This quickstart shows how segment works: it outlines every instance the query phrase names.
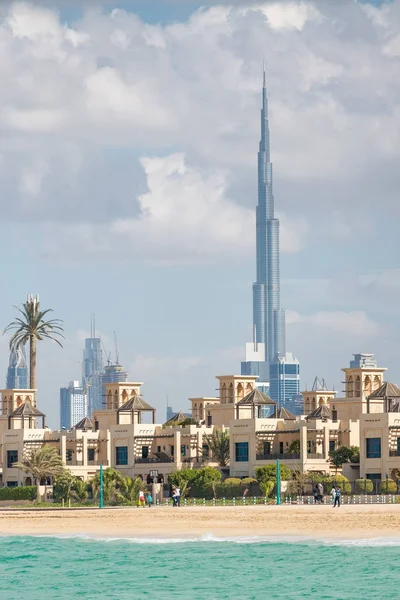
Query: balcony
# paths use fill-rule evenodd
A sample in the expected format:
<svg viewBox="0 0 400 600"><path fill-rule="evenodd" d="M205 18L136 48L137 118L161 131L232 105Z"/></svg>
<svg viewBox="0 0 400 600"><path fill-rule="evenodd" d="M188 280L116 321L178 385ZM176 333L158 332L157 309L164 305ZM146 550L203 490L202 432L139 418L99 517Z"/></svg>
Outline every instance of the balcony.
<svg viewBox="0 0 400 600"><path fill-rule="evenodd" d="M389 452L389 456L392 457L400 457L400 450L390 450Z"/></svg>
<svg viewBox="0 0 400 600"><path fill-rule="evenodd" d="M256 456L256 460L275 460L279 459L284 460L299 460L300 458L300 454L278 453L271 453L269 454L257 454Z"/></svg>
<svg viewBox="0 0 400 600"><path fill-rule="evenodd" d="M323 459L325 458L323 454L319 453L310 453L308 454L307 455L307 459Z"/></svg>
<svg viewBox="0 0 400 600"><path fill-rule="evenodd" d="M135 463L138 464L152 464L169 463L173 463L175 458L164 455L166 456L158 457L143 458L141 457L135 457Z"/></svg>

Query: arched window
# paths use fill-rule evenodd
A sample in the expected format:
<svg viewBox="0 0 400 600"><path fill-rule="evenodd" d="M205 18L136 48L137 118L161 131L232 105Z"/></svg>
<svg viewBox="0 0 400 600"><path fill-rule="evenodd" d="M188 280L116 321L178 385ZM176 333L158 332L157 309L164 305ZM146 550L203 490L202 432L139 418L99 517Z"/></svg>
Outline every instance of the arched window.
<svg viewBox="0 0 400 600"><path fill-rule="evenodd" d="M353 397L354 387L353 377L351 375L348 377L347 384L347 395L350 399L351 398Z"/></svg>
<svg viewBox="0 0 400 600"><path fill-rule="evenodd" d="M203 420L204 418L203 404L199 404L199 420Z"/></svg>
<svg viewBox="0 0 400 600"><path fill-rule="evenodd" d="M106 408L108 409L112 409L113 408L112 399L112 394L111 390L109 390L107 396Z"/></svg>
<svg viewBox="0 0 400 600"><path fill-rule="evenodd" d="M312 411L316 409L316 399L314 396L312 399L311 405L311 409Z"/></svg>
<svg viewBox="0 0 400 600"><path fill-rule="evenodd" d="M253 387L251 383L247 383L246 388L246 394L244 395L247 395L253 391Z"/></svg>
<svg viewBox="0 0 400 600"><path fill-rule="evenodd" d="M375 375L373 385L373 390L375 390L379 388L381 384L381 380L379 375Z"/></svg>
<svg viewBox="0 0 400 600"><path fill-rule="evenodd" d="M193 418L196 419L198 418L197 411L197 403L194 403L193 408Z"/></svg>
<svg viewBox="0 0 400 600"><path fill-rule="evenodd" d="M240 400L244 398L244 388L242 384L240 382L237 386L237 400Z"/></svg>
<svg viewBox="0 0 400 600"><path fill-rule="evenodd" d="M122 403L125 403L128 399L128 392L124 389L122 393Z"/></svg>
<svg viewBox="0 0 400 600"><path fill-rule="evenodd" d="M116 389L114 392L114 409L117 409L118 407L118 403L119 399L118 392Z"/></svg>
<svg viewBox="0 0 400 600"><path fill-rule="evenodd" d="M234 400L234 396L233 383L231 383L229 384L228 395L228 403L233 403Z"/></svg>
<svg viewBox="0 0 400 600"><path fill-rule="evenodd" d="M366 375L364 379L364 391L366 396L368 396L371 394L372 390L372 382L370 376Z"/></svg>
<svg viewBox="0 0 400 600"><path fill-rule="evenodd" d="M227 399L227 392L226 385L227 384L223 383L221 391L221 400L223 404L225 404Z"/></svg>
<svg viewBox="0 0 400 600"><path fill-rule="evenodd" d="M305 403L305 413L306 415L310 413L310 401L308 398Z"/></svg>
<svg viewBox="0 0 400 600"><path fill-rule="evenodd" d="M356 377L355 386L355 397L360 397L361 395L361 383L360 376L358 376Z"/></svg>
<svg viewBox="0 0 400 600"><path fill-rule="evenodd" d="M16 401L16 405L17 407L22 406L20 405L24 402L23 401L21 396L17 396Z"/></svg>
<svg viewBox="0 0 400 600"><path fill-rule="evenodd" d="M321 406L325 404L325 398L323 397L322 396L319 400L318 405Z"/></svg>

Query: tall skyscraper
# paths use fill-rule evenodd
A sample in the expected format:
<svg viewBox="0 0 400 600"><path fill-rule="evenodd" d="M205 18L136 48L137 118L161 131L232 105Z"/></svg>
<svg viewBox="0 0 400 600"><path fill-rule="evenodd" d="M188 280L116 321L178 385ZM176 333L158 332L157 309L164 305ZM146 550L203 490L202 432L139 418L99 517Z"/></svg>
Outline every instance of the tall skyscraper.
<svg viewBox="0 0 400 600"><path fill-rule="evenodd" d="M102 379L103 383L107 383L128 382L128 372L124 369L123 365L117 364L107 364L104 368Z"/></svg>
<svg viewBox="0 0 400 600"><path fill-rule="evenodd" d="M299 362L291 353L286 354L285 312L280 305L280 260L279 221L275 216L273 188L273 171L270 154L270 136L268 114L268 104L265 69L263 75L261 121L261 136L258 155L258 203L256 209L256 281L253 285L253 344L246 344L246 360L241 364L242 374L259 376L259 385L266 386L270 383L269 395L281 406L282 394L278 393L281 388L276 380L278 373L280 380L292 371L299 373ZM299 393L299 384L290 394L294 395ZM282 387L289 389L293 383L291 379L287 386Z"/></svg>
<svg viewBox="0 0 400 600"><path fill-rule="evenodd" d="M28 369L26 359L25 346L21 346L16 350L12 350L10 353L9 364L6 379L6 389L28 389L29 384L28 379Z"/></svg>
<svg viewBox="0 0 400 600"><path fill-rule="evenodd" d="M83 351L82 373L83 387L87 389L88 401L88 413L90 417L94 410L103 408L102 402L103 374L103 362L100 337L96 337L95 332L95 325L94 316L92 316L91 327L91 337L85 340L85 347Z"/></svg>
<svg viewBox="0 0 400 600"><path fill-rule="evenodd" d="M300 414L299 409L298 398L300 390L300 380L299 361L290 353L286 353L284 357L277 355L270 365L270 396L274 401L278 403L279 408L283 407L295 414Z"/></svg>
<svg viewBox="0 0 400 600"><path fill-rule="evenodd" d="M87 397L86 390L80 385L78 381L71 381L68 386L60 389L60 427L70 430L74 426L87 415Z"/></svg>

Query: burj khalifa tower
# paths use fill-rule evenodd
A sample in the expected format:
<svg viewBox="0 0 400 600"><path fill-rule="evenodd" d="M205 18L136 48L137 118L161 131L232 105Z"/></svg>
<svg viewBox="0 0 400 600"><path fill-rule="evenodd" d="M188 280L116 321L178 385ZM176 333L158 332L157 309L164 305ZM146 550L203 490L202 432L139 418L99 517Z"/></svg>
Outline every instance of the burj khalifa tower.
<svg viewBox="0 0 400 600"><path fill-rule="evenodd" d="M273 170L270 158L270 137L268 115L268 105L265 70L263 76L261 123L261 137L258 155L258 204L256 210L256 281L253 285L253 310L254 342L265 344L265 362L270 364L277 355L285 355L285 312L280 306L280 268L279 219L275 218L274 209L273 182Z"/></svg>
<svg viewBox="0 0 400 600"><path fill-rule="evenodd" d="M292 354L286 353L285 330L285 312L280 305L280 257L279 220L275 216L273 188L273 170L270 155L270 136L268 114L268 104L265 69L263 75L261 121L261 137L258 154L258 203L256 209L256 280L253 286L253 342L246 345L246 361L242 363L242 375L258 375L260 384L266 384L271 397L281 406L291 403L291 398L299 393L299 364Z"/></svg>

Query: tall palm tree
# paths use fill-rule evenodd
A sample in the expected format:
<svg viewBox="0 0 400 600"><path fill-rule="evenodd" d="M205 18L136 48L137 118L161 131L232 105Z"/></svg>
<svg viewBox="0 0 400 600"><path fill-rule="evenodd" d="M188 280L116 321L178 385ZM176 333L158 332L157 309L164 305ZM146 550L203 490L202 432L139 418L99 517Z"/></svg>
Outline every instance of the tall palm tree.
<svg viewBox="0 0 400 600"><path fill-rule="evenodd" d="M28 474L32 475L34 481L37 488L37 500L40 501L40 483L43 478L52 477L56 477L63 472L64 468L61 457L55 447L49 446L44 446L40 449L34 450L29 453L22 462L17 462L13 464L13 467L17 468Z"/></svg>
<svg viewBox="0 0 400 600"><path fill-rule="evenodd" d="M220 430L217 430L210 435L204 437L207 445L208 445L214 459L218 462L219 466L224 467L228 465L230 457L230 443L229 432Z"/></svg>
<svg viewBox="0 0 400 600"><path fill-rule="evenodd" d="M37 341L41 341L46 338L54 341L62 348L62 344L58 338L64 338L63 333L62 320L58 319L45 320L46 315L52 311L52 309L41 311L38 297L29 295L22 308L15 307L23 317L18 317L5 328L3 334L9 331L14 331L10 341L10 349L15 350L24 345L29 341L30 349L30 389L36 389Z"/></svg>

